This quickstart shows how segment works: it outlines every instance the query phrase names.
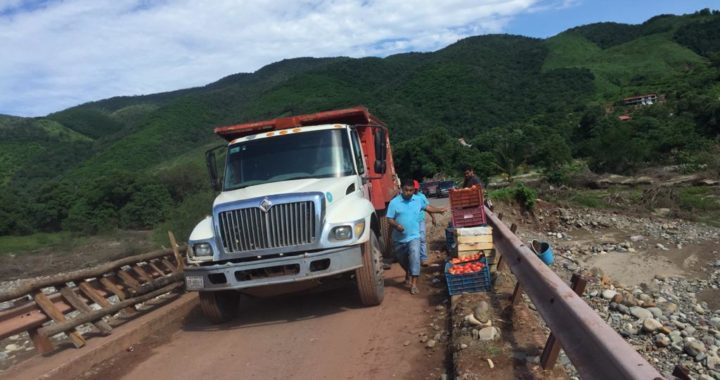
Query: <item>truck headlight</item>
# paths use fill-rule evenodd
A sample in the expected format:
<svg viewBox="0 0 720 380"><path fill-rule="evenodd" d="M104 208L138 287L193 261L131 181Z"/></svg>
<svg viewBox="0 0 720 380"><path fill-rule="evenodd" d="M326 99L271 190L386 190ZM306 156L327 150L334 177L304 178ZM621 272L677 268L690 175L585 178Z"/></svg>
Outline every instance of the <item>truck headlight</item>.
<svg viewBox="0 0 720 380"><path fill-rule="evenodd" d="M352 238L352 228L349 226L339 226L334 228L333 227L332 233L331 235L337 240L348 240Z"/></svg>
<svg viewBox="0 0 720 380"><path fill-rule="evenodd" d="M360 238L364 232L365 227L365 223L364 220L362 220L357 222L356 222L354 226L354 230L355 236L356 238Z"/></svg>
<svg viewBox="0 0 720 380"><path fill-rule="evenodd" d="M213 254L211 245L208 243L200 243L193 245L193 248L194 256L198 257L207 256L212 256Z"/></svg>

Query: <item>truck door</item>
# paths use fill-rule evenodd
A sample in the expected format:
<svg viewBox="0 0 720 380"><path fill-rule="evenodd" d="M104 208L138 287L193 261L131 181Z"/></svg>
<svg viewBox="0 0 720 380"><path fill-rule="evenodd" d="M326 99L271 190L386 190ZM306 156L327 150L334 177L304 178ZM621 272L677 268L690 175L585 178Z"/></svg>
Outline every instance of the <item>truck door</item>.
<svg viewBox="0 0 720 380"><path fill-rule="evenodd" d="M355 163L358 175L362 178L362 182L363 194L366 199L370 199L371 189L371 184L369 180L367 180L367 171L365 166L364 151L363 153L357 130L352 128L351 133L351 140Z"/></svg>

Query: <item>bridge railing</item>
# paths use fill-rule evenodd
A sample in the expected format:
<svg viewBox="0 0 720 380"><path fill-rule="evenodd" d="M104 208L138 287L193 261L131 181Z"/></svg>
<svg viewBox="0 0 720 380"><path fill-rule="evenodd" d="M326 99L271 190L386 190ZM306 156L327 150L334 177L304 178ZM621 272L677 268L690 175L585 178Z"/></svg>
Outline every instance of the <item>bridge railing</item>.
<svg viewBox="0 0 720 380"><path fill-rule="evenodd" d="M493 227L493 236L495 247L501 255L503 261L515 276L519 284L530 299L560 345L583 379L663 379L665 378L611 327L569 286L549 267L542 262L528 246L524 243L490 210L486 206L487 223Z"/></svg>

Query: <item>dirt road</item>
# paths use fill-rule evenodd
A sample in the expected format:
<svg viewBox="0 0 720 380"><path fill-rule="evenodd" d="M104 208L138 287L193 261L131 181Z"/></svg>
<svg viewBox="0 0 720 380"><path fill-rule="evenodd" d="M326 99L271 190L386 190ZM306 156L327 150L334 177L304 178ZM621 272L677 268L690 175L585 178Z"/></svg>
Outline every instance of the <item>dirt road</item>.
<svg viewBox="0 0 720 380"><path fill-rule="evenodd" d="M85 375L89 379L250 379L437 379L447 371L446 342L441 338L435 347L429 349L420 337L442 334L446 328L438 323L438 317L446 314L447 296L444 288L431 285L430 273L439 267L422 268L425 274L421 279L420 294L412 297L403 283L404 273L397 263L385 273L385 299L381 306L368 308L362 307L353 286L341 288L319 293L260 299L243 298L234 321L221 325L210 325L197 311L190 315L177 331L162 333L137 346L112 362L107 362Z"/></svg>

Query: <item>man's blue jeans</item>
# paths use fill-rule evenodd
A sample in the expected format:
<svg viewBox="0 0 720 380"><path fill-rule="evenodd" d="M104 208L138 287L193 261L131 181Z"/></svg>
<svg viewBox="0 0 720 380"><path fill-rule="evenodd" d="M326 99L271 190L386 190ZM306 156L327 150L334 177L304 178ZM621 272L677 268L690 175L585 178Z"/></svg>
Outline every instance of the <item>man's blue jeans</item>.
<svg viewBox="0 0 720 380"><path fill-rule="evenodd" d="M420 239L414 239L404 243L400 242L394 242L394 253L402 268L412 276L420 276Z"/></svg>
<svg viewBox="0 0 720 380"><path fill-rule="evenodd" d="M421 220L420 223L420 262L424 262L428 260L427 252L426 229L426 225L425 220Z"/></svg>

